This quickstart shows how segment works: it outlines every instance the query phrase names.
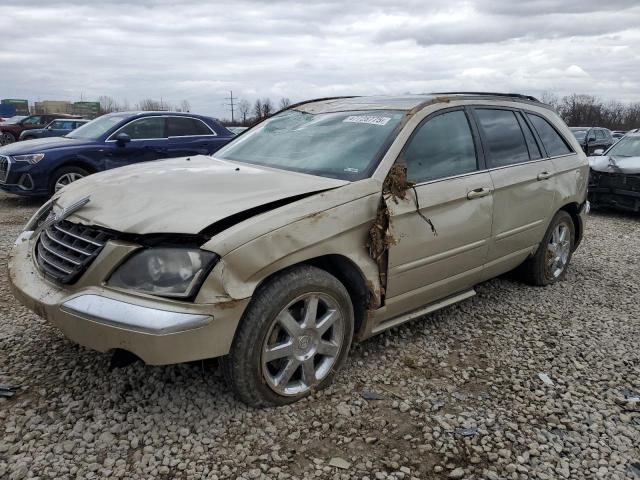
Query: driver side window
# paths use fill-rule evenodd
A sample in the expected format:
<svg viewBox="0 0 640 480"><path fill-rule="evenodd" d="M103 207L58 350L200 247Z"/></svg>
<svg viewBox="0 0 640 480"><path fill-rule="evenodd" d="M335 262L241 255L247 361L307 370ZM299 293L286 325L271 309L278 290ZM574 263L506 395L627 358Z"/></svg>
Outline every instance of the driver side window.
<svg viewBox="0 0 640 480"><path fill-rule="evenodd" d="M26 118L23 122L24 125L34 125L41 124L42 122L42 118L39 116L34 116L32 117Z"/></svg>
<svg viewBox="0 0 640 480"><path fill-rule="evenodd" d="M401 153L400 160L406 164L408 180L417 183L468 173L477 170L477 160L472 132L465 112L460 110L443 113L431 118L417 128Z"/></svg>

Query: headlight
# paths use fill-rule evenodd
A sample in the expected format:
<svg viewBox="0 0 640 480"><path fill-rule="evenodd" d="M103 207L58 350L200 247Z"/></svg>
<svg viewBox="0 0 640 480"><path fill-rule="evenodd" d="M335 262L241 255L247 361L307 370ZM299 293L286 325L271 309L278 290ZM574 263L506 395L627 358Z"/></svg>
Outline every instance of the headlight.
<svg viewBox="0 0 640 480"><path fill-rule="evenodd" d="M189 298L195 294L209 272L219 258L216 254L199 249L179 248L149 248L133 254L115 271L107 282L109 286L133 290L154 295L178 298Z"/></svg>
<svg viewBox="0 0 640 480"><path fill-rule="evenodd" d="M47 218L52 210L53 204L53 200L49 200L39 208L33 216L32 216L23 229L23 231L35 231L41 223L42 224Z"/></svg>
<svg viewBox="0 0 640 480"><path fill-rule="evenodd" d="M37 154L20 155L12 156L13 160L17 161L18 162L27 162L33 164L35 164L41 161L45 156L45 154L41 153Z"/></svg>

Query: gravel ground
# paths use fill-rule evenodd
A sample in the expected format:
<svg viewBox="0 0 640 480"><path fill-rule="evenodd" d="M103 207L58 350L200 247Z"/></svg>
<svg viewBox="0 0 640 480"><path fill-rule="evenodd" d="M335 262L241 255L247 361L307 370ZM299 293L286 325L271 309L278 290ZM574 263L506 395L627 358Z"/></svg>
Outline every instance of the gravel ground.
<svg viewBox="0 0 640 480"><path fill-rule="evenodd" d="M640 217L610 212L592 213L583 245L575 255L566 281L549 288L531 288L503 278L479 286L477 297L356 345L334 386L290 407L254 411L233 400L213 361L156 368L138 363L109 372L109 356L78 347L14 300L4 278L0 284L0 382L21 385L15 398L0 400L0 478L116 478L207 479L238 478L405 478L525 479L640 478L640 405L632 399L640 395L640 269L639 265ZM10 245L38 203L0 195L0 263L4 269Z"/></svg>

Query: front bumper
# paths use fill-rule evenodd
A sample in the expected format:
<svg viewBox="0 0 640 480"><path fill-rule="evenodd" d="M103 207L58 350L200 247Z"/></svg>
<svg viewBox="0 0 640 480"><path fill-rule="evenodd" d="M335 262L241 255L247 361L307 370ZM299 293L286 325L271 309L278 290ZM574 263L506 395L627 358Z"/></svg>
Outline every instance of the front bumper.
<svg viewBox="0 0 640 480"><path fill-rule="evenodd" d="M4 167L5 169L4 175L0 176L0 190L10 193L25 196L42 196L48 194L48 186L44 182L40 181L40 175L36 174L34 166L26 162L17 162L6 156L2 156L2 160L6 162Z"/></svg>
<svg viewBox="0 0 640 480"><path fill-rule="evenodd" d="M590 170L589 193L589 199L594 206L611 207L634 212L640 212L640 174L628 174L613 172L598 172Z"/></svg>
<svg viewBox="0 0 640 480"><path fill-rule="evenodd" d="M238 323L249 299L229 301L211 304L202 304L176 301L145 295L137 295L107 288L94 280L102 277L101 264L115 265L114 260L129 253L132 248L110 241L80 280L74 285L63 288L45 279L33 262L32 241L23 236L15 243L9 263L9 282L13 293L21 303L62 330L66 337L79 344L103 353L115 349L123 349L133 353L149 364L157 365L178 363L225 355L229 352Z"/></svg>

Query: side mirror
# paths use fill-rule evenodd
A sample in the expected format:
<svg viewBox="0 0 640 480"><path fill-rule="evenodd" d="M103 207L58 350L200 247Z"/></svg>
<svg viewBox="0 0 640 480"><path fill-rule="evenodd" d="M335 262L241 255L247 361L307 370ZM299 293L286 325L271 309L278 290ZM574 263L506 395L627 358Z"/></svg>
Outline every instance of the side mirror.
<svg viewBox="0 0 640 480"><path fill-rule="evenodd" d="M115 138L118 146L123 147L128 143L132 140L131 139L129 135L123 132L117 134Z"/></svg>
<svg viewBox="0 0 640 480"><path fill-rule="evenodd" d="M593 151L593 155L596 156L602 156L604 153L604 149L597 149Z"/></svg>
<svg viewBox="0 0 640 480"><path fill-rule="evenodd" d="M587 142L588 144L596 142L596 138L594 135L593 137L589 137L587 140Z"/></svg>

